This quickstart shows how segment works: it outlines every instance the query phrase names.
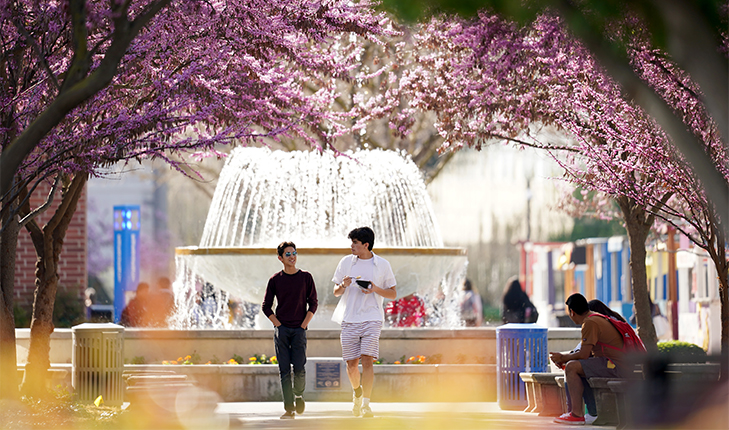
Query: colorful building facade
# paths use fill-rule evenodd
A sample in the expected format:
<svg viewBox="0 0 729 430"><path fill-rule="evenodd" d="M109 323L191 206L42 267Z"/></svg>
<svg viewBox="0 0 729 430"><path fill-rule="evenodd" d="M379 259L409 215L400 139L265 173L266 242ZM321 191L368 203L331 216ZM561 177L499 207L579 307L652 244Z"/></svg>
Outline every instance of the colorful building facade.
<svg viewBox="0 0 729 430"><path fill-rule="evenodd" d="M630 266L630 251L627 236L616 236L609 238L591 238L568 243L520 243L521 261L520 280L540 312L539 324L552 327L571 325L565 313L564 300L573 293L579 292L589 300L599 299L629 320L633 314L633 299ZM707 253L690 242L686 237L670 231L647 246L646 266L647 281L650 297L668 321L668 337L694 343L704 348L709 353L719 354L721 333L719 287L716 270Z"/></svg>

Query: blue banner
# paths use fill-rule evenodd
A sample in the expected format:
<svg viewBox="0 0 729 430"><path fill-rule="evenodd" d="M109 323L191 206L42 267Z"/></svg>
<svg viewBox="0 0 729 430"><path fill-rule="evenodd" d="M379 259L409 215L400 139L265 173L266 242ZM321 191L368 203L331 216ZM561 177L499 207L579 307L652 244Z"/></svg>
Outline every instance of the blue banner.
<svg viewBox="0 0 729 430"><path fill-rule="evenodd" d="M139 235L141 223L140 206L136 205L129 206L114 206L114 322L119 323L122 311L133 296L139 281L140 262L139 249Z"/></svg>

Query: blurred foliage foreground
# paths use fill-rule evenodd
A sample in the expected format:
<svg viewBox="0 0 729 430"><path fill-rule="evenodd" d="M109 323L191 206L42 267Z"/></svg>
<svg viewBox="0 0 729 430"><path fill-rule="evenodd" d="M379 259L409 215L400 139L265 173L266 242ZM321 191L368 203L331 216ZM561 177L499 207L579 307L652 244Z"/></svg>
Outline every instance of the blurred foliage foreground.
<svg viewBox="0 0 729 430"><path fill-rule="evenodd" d="M15 429L111 429L124 428L124 424L126 412L120 407L97 406L93 404L83 404L73 401L71 396L65 393L54 393L47 398L35 399L24 397L20 400L10 400L6 399L0 400L0 421L2 429L10 430Z"/></svg>

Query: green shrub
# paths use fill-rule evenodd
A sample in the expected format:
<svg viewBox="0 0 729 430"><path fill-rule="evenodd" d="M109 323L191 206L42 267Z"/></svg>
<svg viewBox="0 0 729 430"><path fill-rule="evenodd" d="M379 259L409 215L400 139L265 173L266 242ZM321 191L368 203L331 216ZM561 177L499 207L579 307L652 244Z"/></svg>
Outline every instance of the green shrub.
<svg viewBox="0 0 729 430"><path fill-rule="evenodd" d="M496 306L492 306L486 305L483 309L483 318L485 323L501 323L500 307Z"/></svg>
<svg viewBox="0 0 729 430"><path fill-rule="evenodd" d="M79 295L77 289L67 289L59 286L57 293L53 311L53 318L54 326L58 328L69 328L85 321L85 312L83 300Z"/></svg>
<svg viewBox="0 0 729 430"><path fill-rule="evenodd" d="M146 364L146 360L144 356L134 356L131 360L131 364L139 365Z"/></svg>
<svg viewBox="0 0 729 430"><path fill-rule="evenodd" d="M14 304L14 310L15 328L29 328L31 320L30 316L30 312L24 308Z"/></svg>
<svg viewBox="0 0 729 430"><path fill-rule="evenodd" d="M675 360L687 362L701 362L705 361L707 354L702 348L694 344L687 342L675 340L660 342L657 345L659 353L670 356L670 360Z"/></svg>
<svg viewBox="0 0 729 430"><path fill-rule="evenodd" d="M69 328L85 321L85 310L83 300L79 295L77 289L66 289L65 287L59 286L57 293L53 311L53 323L56 328ZM32 309L27 309L16 304L14 306L14 315L16 328L26 328L30 327L32 316Z"/></svg>

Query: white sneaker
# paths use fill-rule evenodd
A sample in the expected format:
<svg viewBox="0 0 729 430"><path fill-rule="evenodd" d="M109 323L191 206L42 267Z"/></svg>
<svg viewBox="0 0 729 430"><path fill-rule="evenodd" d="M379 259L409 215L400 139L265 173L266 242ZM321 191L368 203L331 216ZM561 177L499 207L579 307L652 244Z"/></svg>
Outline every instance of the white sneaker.
<svg viewBox="0 0 729 430"><path fill-rule="evenodd" d="M372 411L369 405L365 406L364 405L361 409L362 416L365 418L371 418L374 416Z"/></svg>
<svg viewBox="0 0 729 430"><path fill-rule="evenodd" d="M591 425L597 418L597 416L593 416L589 414L586 413L584 416L586 426L587 425Z"/></svg>
<svg viewBox="0 0 729 430"><path fill-rule="evenodd" d="M352 411L354 416L358 417L361 416L362 410L361 412L363 401L363 396L358 397L355 395L353 395L353 407Z"/></svg>

